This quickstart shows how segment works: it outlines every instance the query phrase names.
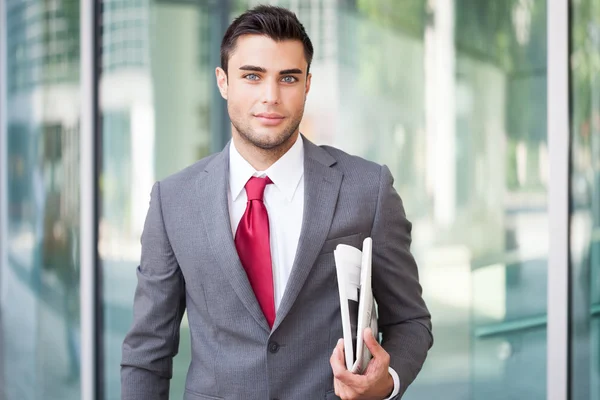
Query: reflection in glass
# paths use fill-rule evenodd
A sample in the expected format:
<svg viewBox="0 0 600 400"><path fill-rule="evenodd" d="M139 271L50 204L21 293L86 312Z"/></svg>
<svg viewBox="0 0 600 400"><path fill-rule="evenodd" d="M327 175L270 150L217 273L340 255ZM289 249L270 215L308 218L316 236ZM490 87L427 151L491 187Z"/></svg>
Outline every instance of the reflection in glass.
<svg viewBox="0 0 600 400"><path fill-rule="evenodd" d="M7 214L0 217L5 222L1 236L8 240L0 264L0 307L3 356L3 393L7 399L36 400L42 398L80 399L79 256L79 107L79 1L60 0L53 3L38 1L21 2L5 1L5 15L0 16L6 23L7 61L7 85L0 90L7 104L6 131L1 132L7 151L6 169L7 177L6 187L1 190Z"/></svg>
<svg viewBox="0 0 600 400"><path fill-rule="evenodd" d="M600 68L598 61L600 56L600 0L578 0L572 2L571 45L571 97L572 101L571 152L571 174L570 195L571 203L570 226L571 282L571 341L570 345L571 359L571 395L573 399L596 399L600 397L600 210Z"/></svg>

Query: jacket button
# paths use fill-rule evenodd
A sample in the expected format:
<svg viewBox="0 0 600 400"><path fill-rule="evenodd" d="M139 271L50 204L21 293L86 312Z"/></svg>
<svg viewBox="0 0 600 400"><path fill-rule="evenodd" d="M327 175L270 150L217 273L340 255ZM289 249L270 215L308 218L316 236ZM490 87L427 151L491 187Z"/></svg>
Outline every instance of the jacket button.
<svg viewBox="0 0 600 400"><path fill-rule="evenodd" d="M274 342L270 342L269 345L269 351L274 354L277 353L280 347L278 343Z"/></svg>

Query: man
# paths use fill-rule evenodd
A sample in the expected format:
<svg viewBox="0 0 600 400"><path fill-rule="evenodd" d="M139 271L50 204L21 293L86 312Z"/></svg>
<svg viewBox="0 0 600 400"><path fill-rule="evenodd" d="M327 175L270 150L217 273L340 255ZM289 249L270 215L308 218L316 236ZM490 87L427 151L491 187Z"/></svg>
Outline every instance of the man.
<svg viewBox="0 0 600 400"><path fill-rule="evenodd" d="M406 220L401 200L393 188L389 169L329 147L318 147L298 133L311 80L310 65L313 54L312 43L294 14L280 7L260 6L241 15L227 29L221 47L221 68L216 69L217 86L227 103L233 140L221 151L154 185L142 239L142 254L134 306L134 323L123 344L122 375L122 400L167 399L173 359L178 350L180 319L187 308L192 344L192 360L187 377L185 399L370 399L399 398L419 372L432 342L430 316L422 298L416 265L409 249L411 224ZM377 343L368 329L363 336L374 357L364 375L354 375L345 369L339 299L333 251L340 243L361 247L364 237L373 237L372 290L377 301L382 344Z"/></svg>

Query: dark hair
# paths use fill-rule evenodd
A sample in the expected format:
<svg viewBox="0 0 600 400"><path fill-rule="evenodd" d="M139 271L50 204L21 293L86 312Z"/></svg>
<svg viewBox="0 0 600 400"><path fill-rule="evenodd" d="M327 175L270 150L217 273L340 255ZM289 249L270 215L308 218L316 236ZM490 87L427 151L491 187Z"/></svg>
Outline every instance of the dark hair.
<svg viewBox="0 0 600 400"><path fill-rule="evenodd" d="M294 13L284 8L280 7L264 5L260 5L245 12L236 18L228 28L224 35L221 45L220 55L221 59L221 66L227 75L228 62L232 52L234 51L238 37L247 34L263 35L276 41L293 40L298 40L303 43L305 57L308 65L307 74L314 54L312 43L303 26Z"/></svg>

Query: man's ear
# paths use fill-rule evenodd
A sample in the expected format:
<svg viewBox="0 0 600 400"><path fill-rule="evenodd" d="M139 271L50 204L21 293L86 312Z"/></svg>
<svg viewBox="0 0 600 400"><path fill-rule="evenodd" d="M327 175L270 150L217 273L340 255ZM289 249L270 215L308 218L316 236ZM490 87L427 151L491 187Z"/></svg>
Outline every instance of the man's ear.
<svg viewBox="0 0 600 400"><path fill-rule="evenodd" d="M227 94L228 90L228 86L227 75L226 73L221 67L217 67L215 71L217 83L221 96L226 100L228 99Z"/></svg>
<svg viewBox="0 0 600 400"><path fill-rule="evenodd" d="M312 73L309 73L307 76L305 90L305 95L309 95L308 94L310 90L311 84Z"/></svg>

